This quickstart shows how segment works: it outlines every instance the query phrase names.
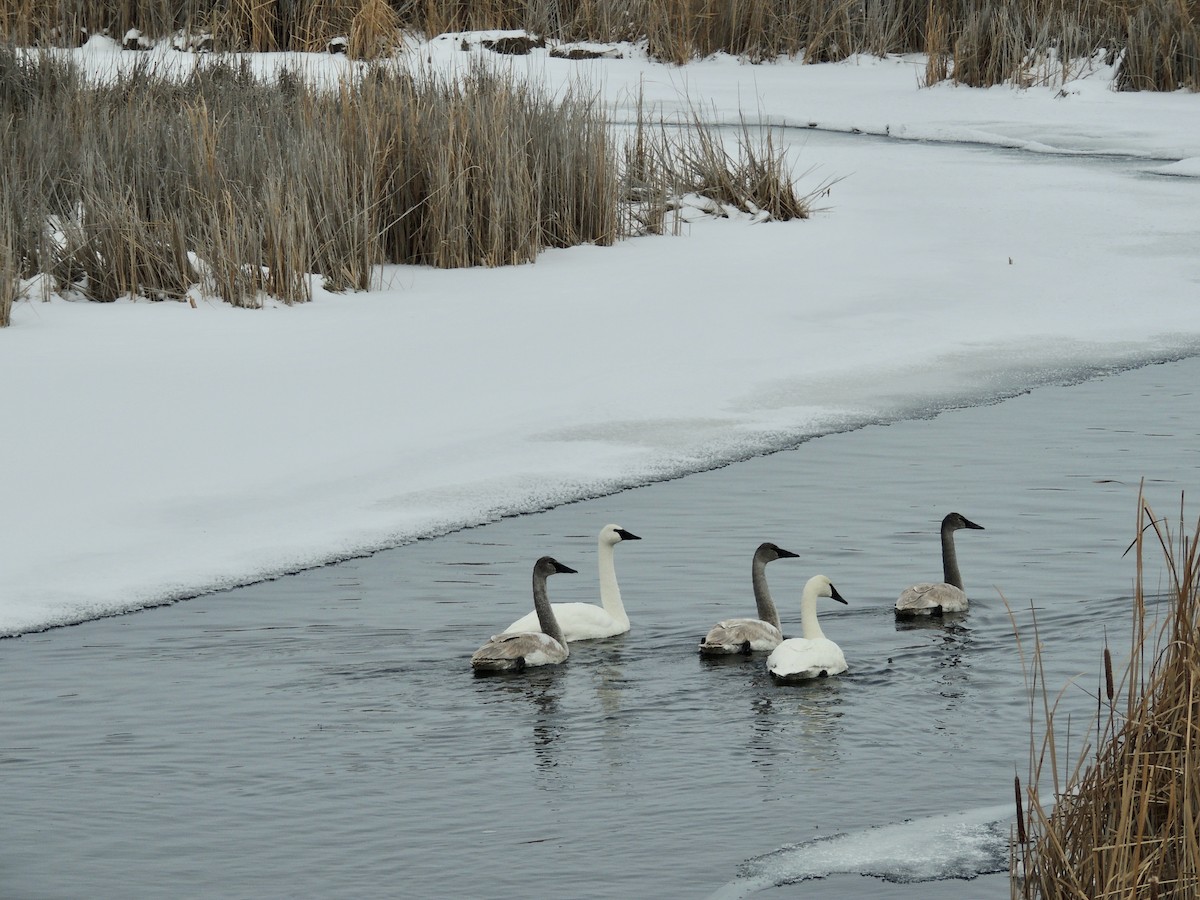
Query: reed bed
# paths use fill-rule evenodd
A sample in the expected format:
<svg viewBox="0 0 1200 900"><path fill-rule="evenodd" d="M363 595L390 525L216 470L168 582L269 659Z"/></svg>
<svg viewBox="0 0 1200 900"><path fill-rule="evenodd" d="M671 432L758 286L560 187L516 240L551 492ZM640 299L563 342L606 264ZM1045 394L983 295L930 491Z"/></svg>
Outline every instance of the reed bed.
<svg viewBox="0 0 1200 900"><path fill-rule="evenodd" d="M13 303L16 299L19 286L16 271L16 261L11 239L9 235L4 234L0 236L0 327L7 327L11 321L11 311Z"/></svg>
<svg viewBox="0 0 1200 900"><path fill-rule="evenodd" d="M157 0L0 0L0 39L20 46L76 44L91 34L104 33L122 41L135 28L150 41L169 41L182 49L206 48L219 51L344 50L366 58L395 51L405 33L435 34L478 29L524 29L548 40L643 41L654 58L680 63L724 51L756 62L794 56L809 62L835 61L856 53L876 54L922 52L929 55L929 82L950 78L965 85L1024 84L1071 76L1071 67L1099 57L1119 64L1117 85L1126 90L1200 89L1200 0L753 0L477 0L425 0Z"/></svg>
<svg viewBox="0 0 1200 900"><path fill-rule="evenodd" d="M743 148L717 156L717 134L697 122L668 141L666 129L638 128L641 147L655 164L636 172L593 97L572 93L552 100L537 89L514 84L481 65L455 79L378 64L332 90L315 88L286 70L270 83L253 75L248 64L216 59L181 81L157 77L147 63L103 84L90 85L77 69L48 55L28 56L0 48L0 311L6 316L21 280L44 274L49 289L102 302L127 296L192 300L199 294L218 296L238 306L259 306L267 296L289 303L310 300L314 276L329 290L368 289L381 262L443 267L496 266L532 262L542 249L588 243L607 245L622 237L670 227L674 197L730 184L740 208L782 219L808 215L807 198L796 193L784 153L771 143L755 147L749 127L735 143ZM710 171L700 180L694 160L708 154Z"/></svg>
<svg viewBox="0 0 1200 900"><path fill-rule="evenodd" d="M1053 808L1042 800L1036 787L1045 765L1057 772L1052 703L1046 705L1047 735L1031 763L1030 784L1023 799L1018 781L1018 832L1013 854L1013 898L1148 898L1178 900L1200 896L1200 550L1200 521L1188 536L1181 507L1177 536L1140 499L1136 550L1137 568L1130 661L1120 681L1115 677L1110 649L1104 649L1095 744L1086 748L1065 787L1055 782ZM1158 613L1147 610L1145 559L1148 544L1160 547L1166 562L1167 600Z"/></svg>

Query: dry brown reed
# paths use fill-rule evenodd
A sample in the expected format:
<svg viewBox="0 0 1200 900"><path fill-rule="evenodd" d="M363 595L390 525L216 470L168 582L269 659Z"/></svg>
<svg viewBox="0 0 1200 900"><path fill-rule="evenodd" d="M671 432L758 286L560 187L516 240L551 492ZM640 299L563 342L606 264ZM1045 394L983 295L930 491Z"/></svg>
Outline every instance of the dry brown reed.
<svg viewBox="0 0 1200 900"><path fill-rule="evenodd" d="M1054 704L1045 700L1046 736L1035 754L1031 745L1031 771L1022 812L1029 828L1028 841L1017 840L1013 857L1013 898L1194 898L1200 895L1200 551L1200 522L1188 533L1181 504L1178 534L1174 535L1140 497L1135 555L1137 564L1130 660L1120 684L1115 685L1110 651L1105 648L1103 691L1098 693L1097 743L1085 750L1066 785L1058 785L1053 729ZM1157 544L1163 553L1168 584L1158 623L1148 604L1146 564L1147 544ZM1037 787L1045 765L1055 770L1055 804L1043 801Z"/></svg>
<svg viewBox="0 0 1200 900"><path fill-rule="evenodd" d="M140 67L110 84L87 86L72 68L44 57L32 63L0 50L0 160L6 229L18 274L52 273L56 287L99 301L125 296L181 297L198 281L236 305L257 305L265 293L289 302L309 298L309 274L320 274L329 289L366 288L379 262L422 263L440 266L497 265L531 261L543 247L616 240L619 173L604 121L590 98L568 96L553 102L479 68L463 81L416 77L402 70L380 68L334 92L311 89L293 74L269 84L252 75L247 65L215 63L174 84Z"/></svg>
<svg viewBox="0 0 1200 900"><path fill-rule="evenodd" d="M1200 3L1183 0L1146 0L1126 13L1126 36L1123 42L1124 56L1119 74L1119 84L1123 89L1172 91L1182 88L1200 90Z"/></svg>
<svg viewBox="0 0 1200 900"><path fill-rule="evenodd" d="M364 0L360 9L354 16L350 24L348 49L351 56L360 59L372 59L388 55L400 44L402 24L400 14L385 0Z"/></svg>
<svg viewBox="0 0 1200 900"><path fill-rule="evenodd" d="M677 128L661 123L651 138L640 134L632 144L641 156L635 167L643 173L641 181L654 181L644 175L647 155L657 161L651 164L651 172L669 173L669 193L675 201L686 195L697 195L727 210L778 221L810 217L815 199L829 190L835 179L826 180L804 193L798 192L787 154L776 144L773 130L751 128L743 117L731 141L727 130L707 125L701 111L692 109L687 127Z"/></svg>
<svg viewBox="0 0 1200 900"><path fill-rule="evenodd" d="M181 82L158 77L146 63L107 83L91 86L70 64L0 49L0 231L6 278L47 274L53 289L104 302L131 295L161 299L191 297L195 285L236 305L259 306L266 295L289 303L310 300L314 274L328 290L367 289L381 262L444 267L493 266L532 262L543 248L607 243L663 222L679 193L700 192L762 217L784 219L808 215L807 198L797 194L783 152L743 124L739 156L726 155L717 136L699 123L643 151L640 169L628 165L636 154L621 150L594 97L569 92L552 100L537 88L515 85L481 65L456 78L379 65L331 90L314 88L285 70L271 83L254 76L248 62L212 61Z"/></svg>
<svg viewBox="0 0 1200 900"><path fill-rule="evenodd" d="M349 41L353 53L368 57L393 52L399 30L429 34L479 29L525 29L550 40L644 40L653 58L678 63L724 51L755 62L795 56L809 62L840 60L854 53L927 53L927 84L949 78L965 84L1033 83L1050 77L1047 60L1066 68L1072 60L1092 58L1101 50L1120 64L1118 86L1130 90L1200 89L1200 0L990 0L981 4L964 0L479 0L467 4L457 0L161 0L0 0L0 38L19 45L76 44L89 34L106 33L119 40L132 27L161 41L177 34L211 33L215 50L325 50L335 38Z"/></svg>
<svg viewBox="0 0 1200 900"><path fill-rule="evenodd" d="M15 250L11 236L5 232L0 232L0 327L7 327L11 321L11 310L19 288L19 281L17 272Z"/></svg>

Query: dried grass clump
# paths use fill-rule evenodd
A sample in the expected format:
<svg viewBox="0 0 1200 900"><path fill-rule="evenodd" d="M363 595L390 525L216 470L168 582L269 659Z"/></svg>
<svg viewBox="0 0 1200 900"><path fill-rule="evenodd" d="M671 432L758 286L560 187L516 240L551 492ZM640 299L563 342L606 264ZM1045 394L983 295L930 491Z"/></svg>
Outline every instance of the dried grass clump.
<svg viewBox="0 0 1200 900"><path fill-rule="evenodd" d="M308 300L313 273L330 289L366 289L379 263L419 263L440 266L499 265L531 261L545 247L617 240L620 175L617 156L600 111L589 97L550 99L480 68L460 81L381 68L334 91L319 90L286 73L270 84L254 76L248 64L208 63L182 82L160 79L144 65L108 84L88 85L67 65L42 57L36 64L0 48L0 228L20 275L49 274L55 289L103 302L130 295L161 299L185 297L195 283L237 305L258 306L265 294L289 302Z"/></svg>
<svg viewBox="0 0 1200 900"><path fill-rule="evenodd" d="M158 77L146 63L101 85L87 84L71 66L42 54L36 62L0 47L0 256L12 278L48 275L47 288L101 302L128 296L195 301L195 288L236 305L256 307L268 296L289 303L310 300L314 274L328 290L368 289L381 262L445 267L531 263L543 249L588 243L607 245L665 219L668 209L684 191L708 194L718 209L729 205L767 219L807 216L807 198L797 195L784 156L766 135L760 147L743 125L739 155L727 155L717 132L697 123L648 149L637 167L621 152L594 97L571 93L555 98L480 66L458 76L441 76L378 65L330 90L311 87L295 73L282 72L272 83L255 76L248 61L205 63L182 81Z"/></svg>
<svg viewBox="0 0 1200 900"><path fill-rule="evenodd" d="M950 78L965 84L1032 83L1050 76L1049 60L1062 67L1100 52L1123 55L1120 86L1136 91L1198 87L1200 4L1195 0L991 0L982 4L958 0L535 0L315 0L59 0L0 0L0 38L20 46L77 45L91 34L104 33L118 40L131 28L153 41L174 40L183 48L205 47L219 51L327 50L334 42L360 57L375 58L395 51L398 32L441 33L490 29L522 29L547 40L644 41L652 57L680 64L722 52L757 62L792 56L811 63L839 60L856 53L878 54L924 52L930 57L927 84Z"/></svg>
<svg viewBox="0 0 1200 900"><path fill-rule="evenodd" d="M1105 681L1100 704L1097 747L1086 749L1064 791L1055 789L1057 803L1051 812L1041 801L1036 786L1044 761L1055 767L1051 708L1047 708L1048 734L1040 756L1033 763L1026 805L1022 809L1018 787L1019 832L1013 860L1014 898L1149 898L1179 900L1200 896L1200 551L1200 522L1188 538L1181 509L1178 543L1143 501L1139 500L1134 626L1130 662L1120 685L1115 685L1110 652L1104 649ZM1147 618L1144 563L1145 543L1151 533L1163 552L1170 581L1165 619L1158 627ZM1117 700L1122 689L1126 693L1123 705Z"/></svg>
<svg viewBox="0 0 1200 900"><path fill-rule="evenodd" d="M806 219L815 211L814 200L827 194L837 179L828 179L804 192L799 191L787 150L776 145L771 128L752 128L744 119L736 130L706 124L698 110L692 109L689 120L681 126L661 121L654 127L647 122L639 103L637 124L623 149L622 185L624 232L634 234L677 232L686 220L702 215L717 217L746 216L756 221Z"/></svg>
<svg viewBox="0 0 1200 900"><path fill-rule="evenodd" d="M1024 68L1024 64L1029 48L1029 41L1018 2L999 2L980 5L969 10L960 22L958 34L953 43L953 59L951 70L954 81L971 87L983 87L1006 82L1020 82Z"/></svg>
<svg viewBox="0 0 1200 900"><path fill-rule="evenodd" d="M896 29L891 4L858 0L754 0L744 3L731 3L720 0L654 0L646 5L644 22L641 26L651 57L679 64L723 52L757 62L785 57L802 57L805 62L837 61L864 50L883 52L889 42L883 35Z"/></svg>
<svg viewBox="0 0 1200 900"><path fill-rule="evenodd" d="M216 3L211 0L78 0L0 0L0 39L19 46L77 46L93 34L106 34L119 41L129 29L135 29L159 39L165 39L180 30L199 30L215 19L215 11L225 5L236 7L250 0L230 0ZM264 7L274 4L259 3Z"/></svg>
<svg viewBox="0 0 1200 900"><path fill-rule="evenodd" d="M360 59L372 59L390 55L400 43L402 24L400 14L385 0L365 0L351 21L349 32L349 53L352 57Z"/></svg>
<svg viewBox="0 0 1200 900"><path fill-rule="evenodd" d="M1128 14L1124 53L1117 80L1118 86L1123 90L1173 91L1182 88L1200 91L1200 3L1183 0L1146 0Z"/></svg>

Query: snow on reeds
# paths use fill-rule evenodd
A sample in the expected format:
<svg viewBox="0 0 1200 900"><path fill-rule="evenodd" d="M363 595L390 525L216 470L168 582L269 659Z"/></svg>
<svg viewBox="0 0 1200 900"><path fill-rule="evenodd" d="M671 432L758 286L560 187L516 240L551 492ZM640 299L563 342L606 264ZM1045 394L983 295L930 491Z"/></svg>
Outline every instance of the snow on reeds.
<svg viewBox="0 0 1200 900"><path fill-rule="evenodd" d="M530 263L543 248L610 243L680 218L682 195L708 193L718 215L733 209L761 218L784 219L808 215L808 197L797 195L783 150L745 127L728 150L716 132L699 123L635 127L637 145L656 162L635 172L595 98L572 92L552 99L538 88L515 84L480 65L454 78L378 64L332 88L316 88L286 69L269 82L252 74L249 64L216 57L183 79L159 78L147 63L100 84L90 84L77 69L52 57L0 49L0 258L5 276L0 295L12 302L14 277L49 276L48 289L105 302L126 296L194 299L195 290L244 306L260 306L264 295L293 303L309 299L314 274L331 290L367 289L381 262L446 267Z"/></svg>
<svg viewBox="0 0 1200 900"><path fill-rule="evenodd" d="M1044 692L1047 732L1039 752L1031 755L1031 771L1024 804L1018 782L1018 831L1013 860L1013 898L1153 898L1157 900L1200 897L1200 550L1200 523L1189 533L1185 530L1182 508L1177 536L1140 499L1136 555L1137 565L1130 658L1122 679L1116 680L1109 648L1103 653L1104 679L1099 695L1095 745L1085 748L1068 783L1060 788L1057 781L1052 704ZM1164 556L1167 584L1164 602L1147 610L1146 544L1158 544ZM1054 804L1044 802L1036 786L1046 764L1055 772ZM1040 671L1035 652L1034 673Z"/></svg>
<svg viewBox="0 0 1200 900"><path fill-rule="evenodd" d="M0 0L0 39L21 46L73 45L89 35L103 33L132 47L155 41L171 41L176 47L239 51L348 49L351 54L368 58L393 52L406 32L428 35L482 29L523 29L548 40L644 41L652 57L681 64L722 51L757 62L787 56L815 62L838 61L856 53L928 53L930 82L948 77L965 84L1027 83L1045 78L1047 71L1101 55L1120 61L1118 85L1131 90L1200 89L1200 4L1195 0L1007 0L748 0L522 0L518 2L437 0L414 4L405 0L134 0Z"/></svg>

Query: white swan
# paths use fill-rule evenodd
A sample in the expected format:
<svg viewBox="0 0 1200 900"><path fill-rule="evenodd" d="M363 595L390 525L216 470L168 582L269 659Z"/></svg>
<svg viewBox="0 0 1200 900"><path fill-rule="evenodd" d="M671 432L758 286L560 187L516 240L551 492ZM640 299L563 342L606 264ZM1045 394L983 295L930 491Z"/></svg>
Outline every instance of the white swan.
<svg viewBox="0 0 1200 900"><path fill-rule="evenodd" d="M940 616L946 613L962 612L968 608L969 602L963 588L963 584L957 561L953 535L954 531L961 529L985 529L956 512L951 512L943 519L940 529L944 575L944 581L939 583L920 583L903 590L895 604L895 615L902 617L925 615Z"/></svg>
<svg viewBox="0 0 1200 900"><path fill-rule="evenodd" d="M559 664L569 657L568 643L556 619L548 597L546 586L548 577L556 573L577 573L574 569L567 567L551 557L545 556L538 559L533 568L533 594L540 630L520 633L505 633L494 635L471 656L471 664L474 671L483 674L520 671L528 667Z"/></svg>
<svg viewBox="0 0 1200 900"><path fill-rule="evenodd" d="M752 583L758 614L758 619L742 618L724 620L713 626L699 645L699 652L703 655L720 655L771 650L783 640L779 617L767 584L765 568L768 562L782 558L796 558L797 554L781 548L770 542L765 542L757 548L752 561Z"/></svg>
<svg viewBox="0 0 1200 900"><path fill-rule="evenodd" d="M591 603L574 602L553 604L554 614L568 642L611 637L629 631L630 622L623 605L614 565L614 546L624 540L641 540L638 536L614 524L608 524L600 532L598 542L598 557L601 607ZM539 619L535 610L517 620L505 629L504 633L537 631Z"/></svg>
<svg viewBox="0 0 1200 900"><path fill-rule="evenodd" d="M837 675L848 670L844 655L838 645L825 637L818 621L816 605L818 597L829 597L841 603L847 603L826 576L816 575L809 579L804 589L801 600L802 637L782 641L767 658L767 670L776 680L787 683Z"/></svg>

